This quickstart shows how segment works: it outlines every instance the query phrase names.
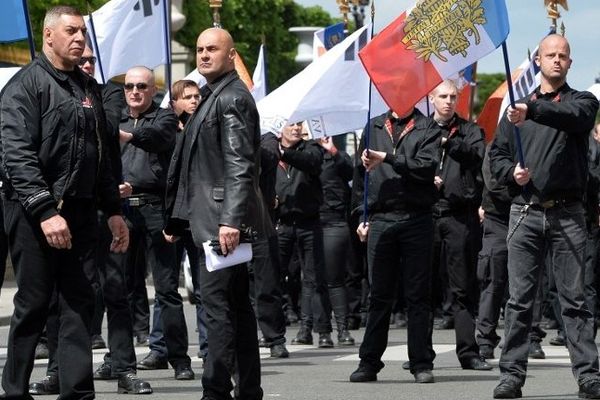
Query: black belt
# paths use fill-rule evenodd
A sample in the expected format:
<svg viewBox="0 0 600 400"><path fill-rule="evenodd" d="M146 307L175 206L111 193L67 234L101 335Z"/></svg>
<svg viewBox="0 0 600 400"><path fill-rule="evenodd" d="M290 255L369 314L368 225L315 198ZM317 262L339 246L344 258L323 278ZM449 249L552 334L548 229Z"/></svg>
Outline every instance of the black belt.
<svg viewBox="0 0 600 400"><path fill-rule="evenodd" d="M126 200L126 204L130 206L131 207L137 207L145 205L161 205L163 202L163 200L157 197L129 197L124 200Z"/></svg>
<svg viewBox="0 0 600 400"><path fill-rule="evenodd" d="M550 209L559 206L567 206L572 205L577 203L581 203L581 200L573 199L551 199L540 203L536 203L529 205L533 208L542 209Z"/></svg>

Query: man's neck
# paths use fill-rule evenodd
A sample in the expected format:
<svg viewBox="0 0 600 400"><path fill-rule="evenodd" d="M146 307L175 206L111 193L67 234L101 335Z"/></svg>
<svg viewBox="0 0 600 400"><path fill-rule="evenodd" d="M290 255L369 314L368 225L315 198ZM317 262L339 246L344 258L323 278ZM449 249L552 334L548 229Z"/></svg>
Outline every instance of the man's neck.
<svg viewBox="0 0 600 400"><path fill-rule="evenodd" d="M449 116L444 116L440 115L436 110L433 117L436 122L441 125L445 125L449 124L452 120L454 116L454 114L453 114Z"/></svg>
<svg viewBox="0 0 600 400"><path fill-rule="evenodd" d="M46 56L48 60L57 70L64 71L73 71L76 66L69 62L56 56L56 54L46 48L43 48L43 51Z"/></svg>
<svg viewBox="0 0 600 400"><path fill-rule="evenodd" d="M551 93L558 91L566 82L565 80L556 81L542 80L541 84L540 85L540 91L542 94Z"/></svg>
<svg viewBox="0 0 600 400"><path fill-rule="evenodd" d="M130 108L129 110L129 114L132 118L136 119L139 118L140 115L147 111L150 107L149 105L148 107L143 110L138 109L134 109Z"/></svg>

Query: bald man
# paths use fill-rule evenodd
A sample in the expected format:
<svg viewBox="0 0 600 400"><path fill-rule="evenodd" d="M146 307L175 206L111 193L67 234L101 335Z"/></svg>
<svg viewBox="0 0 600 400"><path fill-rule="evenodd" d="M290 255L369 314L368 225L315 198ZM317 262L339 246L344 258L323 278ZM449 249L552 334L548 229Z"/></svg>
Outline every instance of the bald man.
<svg viewBox="0 0 600 400"><path fill-rule="evenodd" d="M185 126L183 140L179 141L169 169L167 198L168 224L164 231L168 240L174 240L189 228L196 245L201 246L203 242L215 240L221 252L226 255L234 252L248 230L256 231L258 240L265 240L274 234L258 186L260 163L260 137L259 116L252 96L234 69L236 53L230 33L222 29L210 28L198 36L196 54L197 68L208 82L201 90L201 104ZM256 320L249 299L249 285L247 265L244 263L211 272L204 268L200 269L200 289L207 315L208 341L208 353L202 378L203 400L232 400L232 374L236 382L236 398L247 400L262 399L263 393L260 384L260 368Z"/></svg>
<svg viewBox="0 0 600 400"><path fill-rule="evenodd" d="M594 318L585 302L584 288L585 249L587 237L583 202L588 172L588 134L593 127L598 105L596 98L589 92L579 92L569 87L565 79L571 64L569 43L564 37L554 34L542 39L535 61L541 70L541 85L532 93L507 110L499 125L490 151L491 169L499 183L507 185L513 196L510 214L508 238L508 273L510 298L506 306L505 327L505 342L500 359L501 381L494 391L494 398L521 398L527 372L528 335L532 322L533 306L546 252L550 254L551 269L556 281L573 372L579 386L579 398L600 398L600 379L597 348L594 342L593 331ZM520 130L525 166L520 163L514 132L515 124Z"/></svg>

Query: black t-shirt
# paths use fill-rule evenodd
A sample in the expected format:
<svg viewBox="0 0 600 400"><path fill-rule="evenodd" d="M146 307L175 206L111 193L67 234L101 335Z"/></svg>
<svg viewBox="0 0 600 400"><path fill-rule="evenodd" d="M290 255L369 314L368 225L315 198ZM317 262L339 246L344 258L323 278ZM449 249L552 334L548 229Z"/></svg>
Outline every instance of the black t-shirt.
<svg viewBox="0 0 600 400"><path fill-rule="evenodd" d="M70 197L90 199L94 198L95 194L96 176L97 178L99 157L98 150L98 140L96 130L96 116L93 107L92 99L86 95L84 82L81 81L79 75L76 71L64 72L69 77L76 99L81 102L84 112L84 118L83 131L77 131L77 137L79 146L83 146L83 153L77 152L79 154L83 154L83 159L74 162L80 165L77 182L68 194Z"/></svg>

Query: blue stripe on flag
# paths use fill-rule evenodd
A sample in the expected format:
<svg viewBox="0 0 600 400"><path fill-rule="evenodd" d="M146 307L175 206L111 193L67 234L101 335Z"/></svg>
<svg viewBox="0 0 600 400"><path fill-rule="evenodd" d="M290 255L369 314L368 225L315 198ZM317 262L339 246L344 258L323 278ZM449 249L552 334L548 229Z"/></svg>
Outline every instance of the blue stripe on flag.
<svg viewBox="0 0 600 400"><path fill-rule="evenodd" d="M23 0L3 0L2 9L2 13L0 13L0 42L11 42L25 39L28 37L26 20Z"/></svg>
<svg viewBox="0 0 600 400"><path fill-rule="evenodd" d="M498 47L506 38L510 30L508 17L505 0L482 0L482 6L485 10L485 16L487 21L483 26L491 40Z"/></svg>

